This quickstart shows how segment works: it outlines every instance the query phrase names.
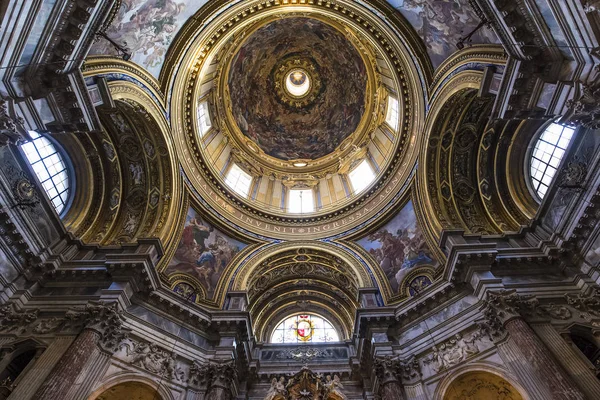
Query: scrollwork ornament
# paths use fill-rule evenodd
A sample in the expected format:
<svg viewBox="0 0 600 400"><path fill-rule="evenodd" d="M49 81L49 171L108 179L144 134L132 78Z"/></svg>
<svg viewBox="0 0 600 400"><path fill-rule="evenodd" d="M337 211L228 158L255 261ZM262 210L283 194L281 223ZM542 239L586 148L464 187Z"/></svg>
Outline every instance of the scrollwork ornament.
<svg viewBox="0 0 600 400"><path fill-rule="evenodd" d="M102 349L110 353L114 353L118 349L120 344L128 337L129 331L124 325L123 311L119 310L117 302L109 303L97 302L93 301L88 303L85 308L78 308L67 311L66 316L67 320L70 321L71 326L78 326L84 329L89 329L94 331L100 335L99 344Z"/></svg>

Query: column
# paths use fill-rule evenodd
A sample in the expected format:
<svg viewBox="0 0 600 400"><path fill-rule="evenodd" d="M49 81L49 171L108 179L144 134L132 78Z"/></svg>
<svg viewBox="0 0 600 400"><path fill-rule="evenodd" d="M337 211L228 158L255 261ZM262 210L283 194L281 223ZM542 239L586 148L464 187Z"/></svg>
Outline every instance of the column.
<svg viewBox="0 0 600 400"><path fill-rule="evenodd" d="M584 400L585 396L578 387L552 356L541 340L521 316L521 313L532 309L537 305L537 301L532 297L521 297L513 290L503 290L501 291L488 293L488 306L485 312L488 322L488 326L496 338L508 335L506 343L498 347L501 354L513 371L517 374L524 385L530 388L536 387L536 392L543 394L541 398L559 400Z"/></svg>
<svg viewBox="0 0 600 400"><path fill-rule="evenodd" d="M98 349L111 353L117 350L119 343L127 336L122 324L122 313L118 311L116 303L106 304L99 302L91 302L83 309L72 310L67 313L67 318L74 324L83 328L81 332L69 347L34 395L33 399L56 400L66 400L73 386Z"/></svg>
<svg viewBox="0 0 600 400"><path fill-rule="evenodd" d="M375 371L379 384L379 393L381 397L381 400L403 400L405 399L400 381L398 375L400 364L398 360L388 356L374 359Z"/></svg>
<svg viewBox="0 0 600 400"><path fill-rule="evenodd" d="M532 327L544 343L552 352L555 357L567 372L583 391L588 398L594 398L600 394L600 381L595 375L592 370L580 355L576 354L576 350L571 343L570 337L562 337L551 324L547 323L541 324L533 324Z"/></svg>

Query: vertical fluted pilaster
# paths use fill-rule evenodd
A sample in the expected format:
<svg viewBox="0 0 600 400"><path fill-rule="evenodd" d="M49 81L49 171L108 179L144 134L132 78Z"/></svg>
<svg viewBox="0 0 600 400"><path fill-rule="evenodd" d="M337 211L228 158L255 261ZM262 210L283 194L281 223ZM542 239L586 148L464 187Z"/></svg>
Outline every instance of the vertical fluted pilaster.
<svg viewBox="0 0 600 400"><path fill-rule="evenodd" d="M510 336L517 344L520 350L534 367L538 378L550 389L553 399L560 400L583 400L585 397L579 388L563 370L562 368L552 356L539 338L528 324L521 318L515 318L505 324L506 329Z"/></svg>
<svg viewBox="0 0 600 400"><path fill-rule="evenodd" d="M428 400L423 387L422 383L417 383L419 384L411 385L404 385L404 389L406 394L406 400Z"/></svg>
<svg viewBox="0 0 600 400"><path fill-rule="evenodd" d="M531 326L546 346L550 349L557 360L582 390L589 399L600 396L600 381L581 357L575 353L576 350L560 335L552 325L548 323L542 324L535 324Z"/></svg>
<svg viewBox="0 0 600 400"><path fill-rule="evenodd" d="M508 338L504 349L505 355L509 360L509 366L516 372L523 384L532 387L536 387L544 399L565 400L581 400L586 399L582 391L554 358L539 337L522 317L523 313L527 314L538 306L537 300L532 296L521 296L514 290L503 290L488 293L488 306L485 311L488 322L488 326L493 336L500 337L507 334Z"/></svg>
<svg viewBox="0 0 600 400"><path fill-rule="evenodd" d="M97 332L87 329L79 335L67 350L36 393L34 399L55 400L62 400L66 399L69 391L75 382L81 370L87 363L98 343L100 336Z"/></svg>
<svg viewBox="0 0 600 400"><path fill-rule="evenodd" d="M29 371L27 371L27 375L23 378L22 383L15 388L7 400L27 400L32 399L35 392L40 386L74 340L74 336L66 336L55 339L41 355Z"/></svg>

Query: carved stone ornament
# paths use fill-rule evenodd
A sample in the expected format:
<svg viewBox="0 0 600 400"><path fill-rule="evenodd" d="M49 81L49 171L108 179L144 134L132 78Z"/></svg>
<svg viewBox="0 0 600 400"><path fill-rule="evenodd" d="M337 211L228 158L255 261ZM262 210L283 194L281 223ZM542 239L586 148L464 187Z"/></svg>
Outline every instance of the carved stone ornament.
<svg viewBox="0 0 600 400"><path fill-rule="evenodd" d="M107 303L93 301L88 303L85 308L77 308L67 311L65 316L70 322L71 326L78 326L84 329L89 329L94 331L100 335L99 345L108 352L113 353L118 349L121 342L127 338L130 330L124 326L123 311L119 310L117 302Z"/></svg>
<svg viewBox="0 0 600 400"><path fill-rule="evenodd" d="M0 147L10 144L18 144L24 140L23 136L25 132L23 125L23 119L15 115L8 101L0 99Z"/></svg>
<svg viewBox="0 0 600 400"><path fill-rule="evenodd" d="M297 361L306 362L311 360L315 358L322 358L333 357L332 351L329 349L307 348L302 347L298 347L277 354L276 358L281 359L291 359Z"/></svg>
<svg viewBox="0 0 600 400"><path fill-rule="evenodd" d="M593 320L600 320L600 289L595 287L591 294L587 296L580 294L574 295L570 294L566 294L565 297L568 305L574 308L579 315L578 316L586 321L590 322ZM595 324L600 325L600 321L596 321Z"/></svg>
<svg viewBox="0 0 600 400"><path fill-rule="evenodd" d="M416 357L413 356L409 359L405 361L401 361L399 367L400 369L401 379L403 383L410 383L420 379L422 376L421 367Z"/></svg>
<svg viewBox="0 0 600 400"><path fill-rule="evenodd" d="M176 361L177 353L170 353L153 343L141 342L136 343L132 342L130 343L123 343L120 347L126 349L126 353L129 358L129 362L134 365L145 369L150 372L163 376L173 381L184 381L185 373Z"/></svg>
<svg viewBox="0 0 600 400"><path fill-rule="evenodd" d="M395 357L387 356L375 358L374 362L375 372L377 377L379 381L382 386L390 382L398 382L399 380L400 361Z"/></svg>
<svg viewBox="0 0 600 400"><path fill-rule="evenodd" d="M457 334L451 339L446 342L432 348L432 353L424 360L424 364L430 364L435 372L438 372L460 364L471 356L480 353L477 342L481 340L483 336L483 332L478 330L467 338L463 337L461 334Z"/></svg>
<svg viewBox="0 0 600 400"><path fill-rule="evenodd" d="M13 304L5 304L0 307L0 330L5 333L9 333L22 334L27 331L31 324L37 320L39 309L29 310L17 310Z"/></svg>
<svg viewBox="0 0 600 400"><path fill-rule="evenodd" d="M524 315L528 315L532 313L538 305L538 300L532 295L520 295L514 290L500 290L488 292L487 299L487 309L493 309L492 314L504 324L510 320Z"/></svg>
<svg viewBox="0 0 600 400"><path fill-rule="evenodd" d="M567 106L569 110L568 117L563 119L576 125L581 125L590 129L596 129L600 128L600 83L578 83L576 89L576 93L573 99L567 102ZM594 12L597 8L597 4L594 4Z"/></svg>
<svg viewBox="0 0 600 400"><path fill-rule="evenodd" d="M264 399L265 400L277 400L286 399L287 393L285 382L285 377L281 377L278 379L274 377L271 382L271 386L268 391Z"/></svg>

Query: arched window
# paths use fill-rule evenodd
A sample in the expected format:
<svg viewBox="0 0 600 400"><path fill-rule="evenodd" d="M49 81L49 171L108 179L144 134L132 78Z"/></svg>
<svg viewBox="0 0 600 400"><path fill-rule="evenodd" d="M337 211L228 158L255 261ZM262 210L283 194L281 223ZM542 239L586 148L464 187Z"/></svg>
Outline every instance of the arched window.
<svg viewBox="0 0 600 400"><path fill-rule="evenodd" d="M297 213L295 214L307 213L315 211L314 198L314 193L312 189L289 189L288 212L291 213Z"/></svg>
<svg viewBox="0 0 600 400"><path fill-rule="evenodd" d="M323 318L314 314L298 314L285 318L273 332L271 339L271 343L310 343L335 342L339 342L339 336L333 325Z"/></svg>
<svg viewBox="0 0 600 400"><path fill-rule="evenodd" d="M372 168L366 159L360 162L357 167L352 170L348 173L348 176L352 185L355 194L362 192L365 189L375 180L375 174Z"/></svg>
<svg viewBox="0 0 600 400"><path fill-rule="evenodd" d="M249 192L252 180L252 176L247 173L238 166L237 164L233 163L226 176L226 180L225 181L227 185L242 197L247 197Z"/></svg>
<svg viewBox="0 0 600 400"><path fill-rule="evenodd" d="M538 138L532 151L530 162L530 176L533 189L541 201L544 197L554 177L562 159L574 133L574 129L570 127L555 123L551 123Z"/></svg>
<svg viewBox="0 0 600 400"><path fill-rule="evenodd" d="M69 199L70 189L69 175L63 157L58 151L56 147L51 141L34 131L30 131L29 134L32 140L22 145L21 147L41 184L58 214L62 212L67 204Z"/></svg>

